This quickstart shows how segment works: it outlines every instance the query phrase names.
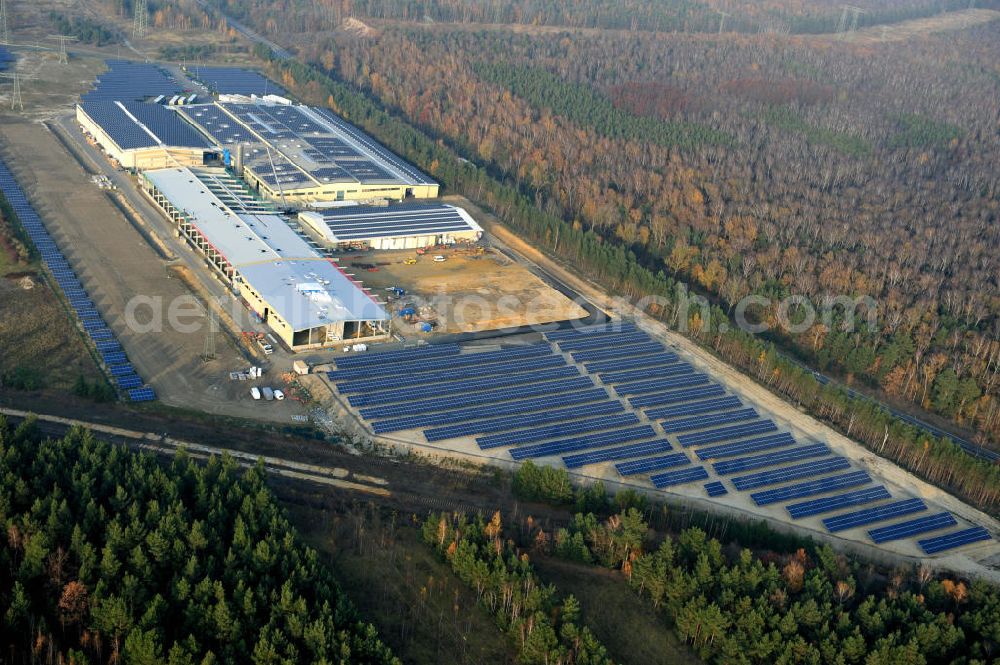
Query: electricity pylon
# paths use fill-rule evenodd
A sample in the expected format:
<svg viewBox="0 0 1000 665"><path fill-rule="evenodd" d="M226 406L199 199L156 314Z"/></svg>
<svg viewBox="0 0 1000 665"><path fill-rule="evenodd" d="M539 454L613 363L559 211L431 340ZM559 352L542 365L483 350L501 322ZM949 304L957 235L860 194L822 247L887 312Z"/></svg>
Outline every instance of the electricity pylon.
<svg viewBox="0 0 1000 665"><path fill-rule="evenodd" d="M27 79L31 79L35 77L22 75L15 71L11 73L0 73L0 78L12 79L13 85L11 96L11 111L16 109L24 111L21 89L21 81Z"/></svg>
<svg viewBox="0 0 1000 665"><path fill-rule="evenodd" d="M135 0L134 11L133 34L133 38L141 38L145 36L148 28L148 7L147 0Z"/></svg>
<svg viewBox="0 0 1000 665"><path fill-rule="evenodd" d="M49 35L47 39L59 40L60 45L59 60L60 64L68 64L68 55L66 45L67 41L78 41L77 37L65 35Z"/></svg>
<svg viewBox="0 0 1000 665"><path fill-rule="evenodd" d="M10 39L8 26L7 5L7 0L0 0L0 44L10 44Z"/></svg>

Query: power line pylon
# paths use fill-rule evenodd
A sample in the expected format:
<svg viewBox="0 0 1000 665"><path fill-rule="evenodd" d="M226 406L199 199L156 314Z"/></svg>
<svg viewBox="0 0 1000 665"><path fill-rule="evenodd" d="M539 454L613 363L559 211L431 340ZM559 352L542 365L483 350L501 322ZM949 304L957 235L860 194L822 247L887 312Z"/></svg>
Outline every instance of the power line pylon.
<svg viewBox="0 0 1000 665"><path fill-rule="evenodd" d="M147 0L135 0L134 11L133 38L141 38L145 36L148 28L148 7Z"/></svg>
<svg viewBox="0 0 1000 665"><path fill-rule="evenodd" d="M837 31L839 39L846 39L852 33L856 32L858 25L860 15L868 12L860 7L844 4Z"/></svg>
<svg viewBox="0 0 1000 665"><path fill-rule="evenodd" d="M35 78L30 76L26 77L15 71L11 73L4 73L0 74L0 78L4 78L12 80L13 84L11 95L11 110L17 110L24 111L21 89L21 81L27 79Z"/></svg>
<svg viewBox="0 0 1000 665"><path fill-rule="evenodd" d="M10 41L8 25L7 0L0 0L0 43L5 44L10 44Z"/></svg>
<svg viewBox="0 0 1000 665"><path fill-rule="evenodd" d="M68 55L66 45L67 41L77 41L78 37L63 35L49 35L47 39L59 40L60 44L59 61L62 64L68 64Z"/></svg>
<svg viewBox="0 0 1000 665"><path fill-rule="evenodd" d="M727 16L728 17L732 15L721 10L716 10L719 15L720 15L719 34L722 34L724 31L724 27Z"/></svg>

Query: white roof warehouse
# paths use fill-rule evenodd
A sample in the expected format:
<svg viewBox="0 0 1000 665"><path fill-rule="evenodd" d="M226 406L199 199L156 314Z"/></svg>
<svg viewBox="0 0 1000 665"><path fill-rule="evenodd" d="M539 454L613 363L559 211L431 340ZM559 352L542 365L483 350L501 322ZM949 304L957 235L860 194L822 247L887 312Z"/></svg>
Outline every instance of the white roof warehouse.
<svg viewBox="0 0 1000 665"><path fill-rule="evenodd" d="M299 217L322 241L331 246L362 245L381 250L408 249L458 242L475 242L482 236L482 229L464 209L446 204L407 203L388 206L350 206L325 210L321 212L300 212Z"/></svg>
<svg viewBox="0 0 1000 665"><path fill-rule="evenodd" d="M197 173L187 168L172 168L144 172L144 189L178 226L181 232L230 282L232 286L292 350L314 348L347 340L376 338L388 334L389 315L364 289L337 266L314 250L278 214L238 214L223 201Z"/></svg>

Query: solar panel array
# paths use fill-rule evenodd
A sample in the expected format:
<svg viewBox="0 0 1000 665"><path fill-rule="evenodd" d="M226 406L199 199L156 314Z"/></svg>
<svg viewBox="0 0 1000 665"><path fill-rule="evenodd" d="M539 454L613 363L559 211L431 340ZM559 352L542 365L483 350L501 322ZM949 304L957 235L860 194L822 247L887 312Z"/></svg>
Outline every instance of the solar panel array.
<svg viewBox="0 0 1000 665"><path fill-rule="evenodd" d="M163 146L197 148L210 148L209 143L193 128L178 117L176 113L160 105L132 101L86 100L80 103L83 110L122 150L127 150Z"/></svg>
<svg viewBox="0 0 1000 665"><path fill-rule="evenodd" d="M259 179L272 186L280 184L284 189L331 183L394 184L437 184L433 180L382 146L362 131L324 109L296 105L224 102L217 105L194 105L181 111L222 145L244 142L250 144L244 154L246 167Z"/></svg>
<svg viewBox="0 0 1000 665"><path fill-rule="evenodd" d="M107 60L108 71L97 76L94 88L83 95L82 100L86 102L97 101L129 100L136 101L163 95L176 95L182 93L183 89L177 82L171 81L165 72L155 65L121 60Z"/></svg>
<svg viewBox="0 0 1000 665"><path fill-rule="evenodd" d="M322 211L323 221L337 241L344 242L377 238L416 235L438 235L450 233L474 231L473 227L457 208L444 204L429 204L405 203L388 207L366 206L353 206Z"/></svg>
<svg viewBox="0 0 1000 665"><path fill-rule="evenodd" d="M720 481L714 481L704 484L705 491L709 497L715 497L728 494L728 491L724 484Z"/></svg>
<svg viewBox="0 0 1000 665"><path fill-rule="evenodd" d="M95 344L95 348L101 355L120 390L143 388L143 383L123 352L112 331L106 324L95 306L86 295L86 291L72 268L44 226L40 217L32 206L4 161L0 158L0 190L53 278L65 295L85 332ZM148 392L136 393L141 398L134 401L147 401L156 398L147 387Z"/></svg>
<svg viewBox="0 0 1000 665"><path fill-rule="evenodd" d="M241 68L196 66L187 72L214 92L221 94L233 94L262 96L272 94L286 97L287 92L280 86L256 71Z"/></svg>
<svg viewBox="0 0 1000 665"><path fill-rule="evenodd" d="M782 505L792 519L814 518L831 533L896 519L928 508L920 498L894 498L884 486L873 485L871 475L818 441L799 443L792 435L632 324L548 332L543 343L476 353L451 345L342 358L328 378L379 434L418 429L429 442L468 439L484 450L505 450L513 461L559 458L569 470L607 463L622 477L647 480L656 488L668 489L703 481L706 496L714 498L742 491L759 507ZM876 543L905 538L958 524L952 515L944 513L931 520L889 531L871 530ZM920 545L928 554L979 541L983 532L971 530Z"/></svg>
<svg viewBox="0 0 1000 665"><path fill-rule="evenodd" d="M316 108L315 111L345 134L361 145L367 150L390 164L413 182L419 184L437 184L434 180L383 146L363 131L338 116L331 111L324 109Z"/></svg>

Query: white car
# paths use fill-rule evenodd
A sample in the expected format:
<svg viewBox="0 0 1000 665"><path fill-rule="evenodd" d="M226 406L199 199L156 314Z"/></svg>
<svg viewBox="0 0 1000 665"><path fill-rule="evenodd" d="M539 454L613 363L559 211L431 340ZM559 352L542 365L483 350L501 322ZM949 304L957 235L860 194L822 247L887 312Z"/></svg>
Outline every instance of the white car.
<svg viewBox="0 0 1000 665"><path fill-rule="evenodd" d="M275 399L279 401L283 400L285 399L284 392L279 389L274 389L273 394Z"/></svg>
<svg viewBox="0 0 1000 665"><path fill-rule="evenodd" d="M446 257L442 255L437 255L433 257L433 261L436 262L444 262L446 261Z"/></svg>
<svg viewBox="0 0 1000 665"><path fill-rule="evenodd" d="M251 397L255 400L261 400L261 393L258 387L254 386L250 390Z"/></svg>

